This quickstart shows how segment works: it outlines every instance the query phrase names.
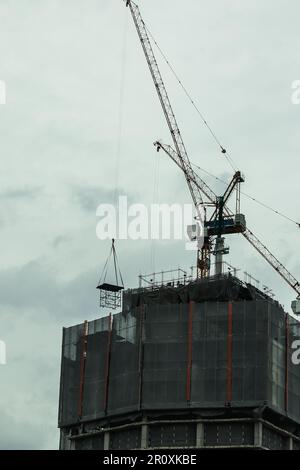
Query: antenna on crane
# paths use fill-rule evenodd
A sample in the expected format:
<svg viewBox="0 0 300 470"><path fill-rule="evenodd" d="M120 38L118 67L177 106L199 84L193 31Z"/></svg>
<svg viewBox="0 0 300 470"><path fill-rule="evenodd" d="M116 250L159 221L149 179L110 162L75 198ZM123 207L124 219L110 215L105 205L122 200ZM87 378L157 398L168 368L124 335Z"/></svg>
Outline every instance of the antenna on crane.
<svg viewBox="0 0 300 470"><path fill-rule="evenodd" d="M117 256L115 248L115 241L116 240L112 239L112 243L110 251L108 257L104 266L102 274L97 287L100 293L100 307L105 308L115 309L121 307L122 297L122 293L121 293L124 288L124 284L121 272L119 267L118 262ZM109 265L111 258L113 258L113 264L115 279L115 283L113 284L106 281Z"/></svg>

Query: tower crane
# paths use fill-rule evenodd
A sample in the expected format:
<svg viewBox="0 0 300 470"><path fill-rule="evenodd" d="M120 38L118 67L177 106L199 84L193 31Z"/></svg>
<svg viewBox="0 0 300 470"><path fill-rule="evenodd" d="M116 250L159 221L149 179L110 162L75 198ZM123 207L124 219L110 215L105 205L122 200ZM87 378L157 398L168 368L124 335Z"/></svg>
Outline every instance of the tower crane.
<svg viewBox="0 0 300 470"><path fill-rule="evenodd" d="M204 226L203 245L198 251L197 258L197 275L203 278L209 276L210 270L210 253L216 254L216 274L220 274L222 269L222 255L228 253L228 249L224 245L224 234L241 233L248 241L281 276L297 294L297 299L291 303L295 314L300 314L300 284L297 280L287 269L247 227L244 215L240 213L240 184L245 181L240 171L235 173L223 196L218 197L193 169L165 86L160 72L145 24L140 12L138 5L131 0L125 0L130 10L139 38L159 99L167 124L169 128L175 149L170 146L158 142L154 144L159 152L161 148L179 167L183 171L198 217ZM208 199L209 204L215 208L211 217L207 221L206 214L203 221L200 209L205 204L202 194ZM236 210L234 215L226 203L234 190L236 190ZM212 236L216 236L215 247L212 251ZM226 153L225 149L221 147L222 153Z"/></svg>
<svg viewBox="0 0 300 470"><path fill-rule="evenodd" d="M300 312L299 304L300 292L300 284L297 280L287 269L254 234L248 227L241 233L248 241L264 258L287 283L293 288L297 295L298 299L293 302L293 309L298 315ZM213 203L217 197L213 191L208 186L196 172L192 170L191 178L193 179L195 184L201 189L209 200ZM162 144L162 143L158 141L154 144L158 150L162 149L181 169L184 173L184 169L180 166L180 162L175 151L171 146ZM234 216L225 203L224 207L224 211L229 218ZM228 192L228 188L233 184L231 182L225 193ZM226 232L230 234L235 232Z"/></svg>
<svg viewBox="0 0 300 470"><path fill-rule="evenodd" d="M198 220L203 223L200 209L203 204L202 191L194 182L192 177L193 171L183 139L165 86L155 57L147 31L146 26L141 15L139 8L132 0L126 0L126 6L130 8L131 13L147 62L166 120L168 125L180 165L184 172L191 196L196 209ZM205 277L209 275L210 269L210 257L211 247L206 236L205 241L202 247L198 250L197 263L197 275L200 277ZM218 234L215 252L218 252L217 259L221 259L223 253L225 253L225 249L222 244L224 239ZM235 228L236 231L242 231L243 227L240 225ZM227 151L222 148L222 153ZM217 203L215 198L214 203ZM204 182L203 186L206 186Z"/></svg>

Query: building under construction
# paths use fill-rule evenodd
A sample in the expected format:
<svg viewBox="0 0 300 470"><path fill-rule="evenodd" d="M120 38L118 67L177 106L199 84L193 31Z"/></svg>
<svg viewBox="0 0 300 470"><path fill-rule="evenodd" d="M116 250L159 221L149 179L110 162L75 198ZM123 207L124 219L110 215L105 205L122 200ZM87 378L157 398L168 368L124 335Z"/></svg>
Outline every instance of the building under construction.
<svg viewBox="0 0 300 470"><path fill-rule="evenodd" d="M99 285L101 306L121 310L119 313L64 329L63 335L59 419L61 449L110 449L209 448L291 449L300 450L300 366L295 359L295 342L300 339L300 323L284 311L268 292L237 278L235 270L223 271L223 257L230 249L224 245L224 235L241 234L298 295L292 305L295 315L300 313L300 284L285 267L247 227L245 217L240 211L240 184L244 182L243 173L236 171L224 194L218 197L192 168L150 41L147 28L141 16L138 6L131 0L125 0L130 10L172 138L174 147L156 141L155 147L167 154L183 172L197 213L196 220L202 222L202 244L196 231L190 226L191 240L198 244L196 275L189 277L185 273L158 280L153 277L136 289L123 291L117 281L114 286L104 281ZM229 210L228 199L236 193L236 211ZM215 272L211 273L211 255L215 256ZM205 220L201 220L200 207L204 207ZM115 258L114 242L111 250ZM222 155L227 151L221 146Z"/></svg>
<svg viewBox="0 0 300 470"><path fill-rule="evenodd" d="M292 342L300 337L300 324L285 313L278 303L256 288L230 275L184 283L184 279L168 285L157 285L124 292L122 313L64 329L63 340L59 420L61 435L61 449L106 449L213 448L300 449L300 366L292 363Z"/></svg>

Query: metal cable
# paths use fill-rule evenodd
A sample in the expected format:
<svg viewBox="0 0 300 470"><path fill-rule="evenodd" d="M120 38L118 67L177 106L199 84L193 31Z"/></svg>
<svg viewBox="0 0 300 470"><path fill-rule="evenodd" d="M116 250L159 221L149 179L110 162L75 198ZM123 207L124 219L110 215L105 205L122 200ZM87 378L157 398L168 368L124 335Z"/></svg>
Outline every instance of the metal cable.
<svg viewBox="0 0 300 470"><path fill-rule="evenodd" d="M121 272L118 261L118 259L114 244L115 240L113 239L109 254L105 263L98 285L102 284L105 282L108 270L109 261L110 261L112 255L113 255L114 273L115 271L116 284L118 287L119 283L119 276L122 283L123 288L124 284Z"/></svg>

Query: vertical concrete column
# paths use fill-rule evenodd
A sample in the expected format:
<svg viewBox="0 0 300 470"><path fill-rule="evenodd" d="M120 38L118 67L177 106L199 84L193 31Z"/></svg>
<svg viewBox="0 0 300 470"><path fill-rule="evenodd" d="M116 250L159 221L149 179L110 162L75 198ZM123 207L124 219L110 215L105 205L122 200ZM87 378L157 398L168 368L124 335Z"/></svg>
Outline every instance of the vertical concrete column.
<svg viewBox="0 0 300 470"><path fill-rule="evenodd" d="M104 435L104 450L109 450L110 442L110 434L109 432L105 432Z"/></svg>
<svg viewBox="0 0 300 470"><path fill-rule="evenodd" d="M148 424L143 424L141 427L141 449L147 449L148 447Z"/></svg>
<svg viewBox="0 0 300 470"><path fill-rule="evenodd" d="M262 447L262 441L263 427L262 423L258 421L258 422L255 423L254 428L254 445L257 447Z"/></svg>
<svg viewBox="0 0 300 470"><path fill-rule="evenodd" d="M203 448L204 446L204 423L200 422L197 423L196 436L196 447L199 448Z"/></svg>
<svg viewBox="0 0 300 470"><path fill-rule="evenodd" d="M294 438L290 437L288 439L288 450L293 450L293 439Z"/></svg>

